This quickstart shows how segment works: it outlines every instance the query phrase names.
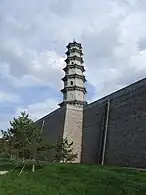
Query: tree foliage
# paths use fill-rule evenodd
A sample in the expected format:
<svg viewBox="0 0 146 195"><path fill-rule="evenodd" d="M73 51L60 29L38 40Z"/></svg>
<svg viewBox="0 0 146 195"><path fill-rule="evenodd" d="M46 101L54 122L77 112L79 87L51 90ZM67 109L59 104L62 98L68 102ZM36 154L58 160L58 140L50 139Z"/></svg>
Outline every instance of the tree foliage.
<svg viewBox="0 0 146 195"><path fill-rule="evenodd" d="M55 158L55 162L59 162L61 161L66 162L70 162L74 161L77 157L77 154L75 153L73 153L73 142L68 143L70 142L68 141L67 137L63 138L65 139L59 139L56 145L55 150L56 151Z"/></svg>
<svg viewBox="0 0 146 195"><path fill-rule="evenodd" d="M43 139L41 135L42 133L41 131L36 125L29 117L29 114L24 113L26 112L21 112L19 117L17 118L13 118L13 121L10 121L10 129L9 127L7 131L1 131L3 136L2 137L4 149L5 153L9 154L10 157L14 156L16 158L23 159L21 160L25 163L28 159L30 160L37 161L38 164L38 156L40 152L48 149L49 147L48 145L43 143ZM33 167L33 172L34 170L34 165Z"/></svg>
<svg viewBox="0 0 146 195"><path fill-rule="evenodd" d="M1 130L2 134L2 138L0 142L0 152L3 152L8 155L11 159L15 158L16 159L21 159L22 161L23 167L21 171L23 170L28 159L29 160L35 161L39 164L38 160L40 155L47 151L48 152L52 148L55 152L55 162L59 162L63 159L63 162L70 162L74 160L77 156L78 155L73 153L73 142L69 143L67 139L67 138L58 140L57 144L53 145L45 144L42 134L42 129L38 128L36 124L29 118L29 114L24 113L26 112L21 112L19 117L17 118L14 117L12 121L10 121L10 128L9 128L5 131ZM34 171L34 162L33 165L32 171Z"/></svg>

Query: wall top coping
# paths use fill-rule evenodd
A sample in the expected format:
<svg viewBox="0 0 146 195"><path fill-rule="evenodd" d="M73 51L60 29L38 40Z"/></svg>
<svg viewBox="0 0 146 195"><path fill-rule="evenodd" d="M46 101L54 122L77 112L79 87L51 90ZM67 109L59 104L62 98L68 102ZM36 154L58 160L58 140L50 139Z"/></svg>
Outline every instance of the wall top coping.
<svg viewBox="0 0 146 195"><path fill-rule="evenodd" d="M125 95L128 95L130 93L135 93L141 89L144 88L146 88L146 78L144 78L140 80L119 90L108 95L99 99L100 100L97 100L89 104L85 105L84 110L88 109L89 108L93 107L99 104L99 105L104 103L108 101L108 100L112 100L111 101Z"/></svg>

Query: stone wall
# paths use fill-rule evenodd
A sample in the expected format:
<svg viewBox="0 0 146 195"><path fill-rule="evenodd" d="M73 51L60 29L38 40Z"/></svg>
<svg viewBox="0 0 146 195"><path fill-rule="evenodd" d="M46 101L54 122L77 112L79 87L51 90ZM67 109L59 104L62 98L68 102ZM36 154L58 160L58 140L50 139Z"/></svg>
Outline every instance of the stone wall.
<svg viewBox="0 0 146 195"><path fill-rule="evenodd" d="M78 156L74 162L79 163L81 159L81 151L82 133L83 115L83 107L79 107L74 105L66 105L66 114L65 119L64 132L63 136L64 138L67 137L70 142L74 141L73 142L74 153L77 153Z"/></svg>
<svg viewBox="0 0 146 195"><path fill-rule="evenodd" d="M80 107L72 105L67 105L60 108L58 109L44 117L37 121L36 120L37 125L41 128L44 120L43 136L45 140L45 142L50 143L56 143L59 137L62 138L68 137L67 138L71 143L73 141L74 154L75 153L79 154L75 162L80 162L81 156L81 148L82 134L83 114L83 107ZM49 156L49 160L52 161L54 153L53 152L51 153L50 151Z"/></svg>
<svg viewBox="0 0 146 195"><path fill-rule="evenodd" d="M146 98L146 79L142 79L142 80L131 85L110 95L95 102L86 106L84 110L83 136L82 147L82 162L87 163L101 163L101 158L102 144L103 132L105 125L105 120L106 104L108 99L110 99L110 105L109 120L107 137L105 159L105 164L114 165L124 166L139 167L146 167L146 103L145 105Z"/></svg>

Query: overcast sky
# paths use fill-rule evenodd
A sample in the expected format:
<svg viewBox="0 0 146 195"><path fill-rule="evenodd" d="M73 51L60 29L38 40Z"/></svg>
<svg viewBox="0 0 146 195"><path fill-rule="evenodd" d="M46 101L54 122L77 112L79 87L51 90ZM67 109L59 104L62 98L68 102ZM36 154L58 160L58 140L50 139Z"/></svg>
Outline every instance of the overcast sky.
<svg viewBox="0 0 146 195"><path fill-rule="evenodd" d="M88 94L86 98L90 102L95 100L114 91L145 77L146 73L146 0L67 0L0 0L0 128L7 128L9 120L14 116L18 116L19 112L24 110L29 113L34 120L44 115L57 108L62 99L62 95L60 91L62 84L61 79L64 73L63 71L66 45L75 38L79 42L83 44L86 73Z"/></svg>

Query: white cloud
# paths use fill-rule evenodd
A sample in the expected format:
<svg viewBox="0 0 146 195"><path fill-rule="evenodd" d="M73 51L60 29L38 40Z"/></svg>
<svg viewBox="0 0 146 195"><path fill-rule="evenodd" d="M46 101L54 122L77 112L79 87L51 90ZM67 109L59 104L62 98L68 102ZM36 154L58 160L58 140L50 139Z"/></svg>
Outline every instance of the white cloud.
<svg viewBox="0 0 146 195"><path fill-rule="evenodd" d="M64 66L64 59L63 57L58 55L55 51L45 51L38 53L34 50L26 51L22 51L16 47L15 49L11 49L11 45L9 48L9 46L2 48L2 46L1 45L0 52L1 50L2 67L2 71L1 73L2 77L6 77L11 81L11 85L18 87L30 86L31 85L33 86L41 84L59 89L61 85L61 81L60 79L56 80L56 76L58 76L58 78L61 78L63 72L61 71Z"/></svg>
<svg viewBox="0 0 146 195"><path fill-rule="evenodd" d="M17 94L10 93L2 91L0 91L0 103L5 103L9 102L14 103L18 103L20 100L20 96Z"/></svg>
<svg viewBox="0 0 146 195"><path fill-rule="evenodd" d="M17 108L16 115L19 116L20 114L20 112L26 111L25 112L30 114L30 117L34 120L36 120L52 111L56 108L58 108L57 104L58 104L57 100L49 99L47 99L47 100L43 102L39 102L37 103L31 104L25 107L21 107Z"/></svg>
<svg viewBox="0 0 146 195"><path fill-rule="evenodd" d="M31 2L27 0L13 0L13 2L6 0L1 3L0 12L1 10L0 47L0 82L3 82L5 86L7 85L11 86L11 90L15 89L19 97L19 89L40 86L48 86L59 91L62 85L61 80L63 73L62 69L64 64L65 45L74 38L82 42L84 48L86 69L87 69L86 75L88 80L95 88L96 94L89 99L95 100L116 90L146 76L146 27L145 23L146 19L146 0L100 0L82 1L73 0L69 1L65 0L59 1L46 1L32 0ZM53 98L39 103L33 105L26 102L27 97L23 96L23 102L28 106L20 105L16 107L16 111L25 109L32 114L35 118L40 117L47 113L51 110L56 108L58 102ZM19 101L17 95L9 93L5 95L1 93L0 97L1 101L8 101L15 102ZM33 88L30 92L33 94Z"/></svg>

